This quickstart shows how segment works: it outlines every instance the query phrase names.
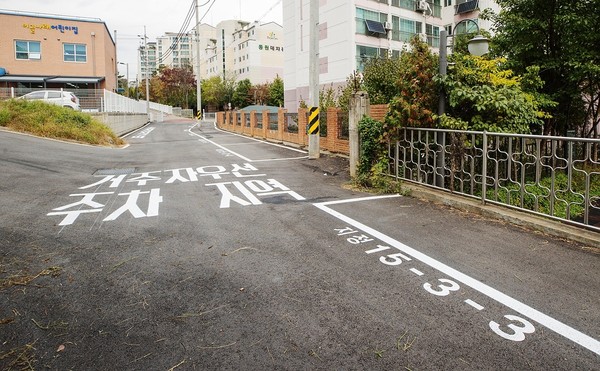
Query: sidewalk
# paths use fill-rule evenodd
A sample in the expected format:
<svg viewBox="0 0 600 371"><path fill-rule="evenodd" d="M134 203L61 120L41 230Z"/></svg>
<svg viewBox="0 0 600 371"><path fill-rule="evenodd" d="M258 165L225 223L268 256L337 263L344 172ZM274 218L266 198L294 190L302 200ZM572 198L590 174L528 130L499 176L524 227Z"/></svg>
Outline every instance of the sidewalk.
<svg viewBox="0 0 600 371"><path fill-rule="evenodd" d="M402 182L402 188L410 192L410 196L427 201L452 207L456 209L494 219L498 219L507 222L552 236L573 241L585 245L584 249L594 253L600 254L600 233L569 225L535 215L517 211L506 207L497 206L489 203L484 206L481 201L436 190L430 188L407 182Z"/></svg>

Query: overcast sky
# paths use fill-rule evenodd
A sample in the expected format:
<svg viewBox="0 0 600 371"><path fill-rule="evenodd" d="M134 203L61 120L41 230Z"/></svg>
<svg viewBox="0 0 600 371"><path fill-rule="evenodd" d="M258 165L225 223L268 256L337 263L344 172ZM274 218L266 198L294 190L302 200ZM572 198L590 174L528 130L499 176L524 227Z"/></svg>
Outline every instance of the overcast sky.
<svg viewBox="0 0 600 371"><path fill-rule="evenodd" d="M130 80L134 80L137 69L137 49L142 40L136 35L143 34L145 25L149 40L153 41L159 36L166 32L179 32L183 25L193 0L20 0L0 0L0 9L99 18L104 21L112 35L117 31L117 57L120 62L129 63ZM268 10L276 4L278 0L198 0L200 4L200 18L204 17L202 22L214 26L222 20L239 19L250 21L260 20L262 23L272 21L282 24L282 7L281 2L270 11ZM119 65L120 74L126 75L126 65ZM186 30L187 32L194 26L195 16Z"/></svg>

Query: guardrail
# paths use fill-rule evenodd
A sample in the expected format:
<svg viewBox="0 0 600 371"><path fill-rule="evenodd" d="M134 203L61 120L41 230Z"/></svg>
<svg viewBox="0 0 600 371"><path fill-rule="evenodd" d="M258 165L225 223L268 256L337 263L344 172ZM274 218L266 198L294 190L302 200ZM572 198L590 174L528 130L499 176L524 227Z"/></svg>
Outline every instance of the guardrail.
<svg viewBox="0 0 600 371"><path fill-rule="evenodd" d="M478 199L482 201L502 205L600 231L600 139L591 139L448 130L406 128L400 130L400 140L390 145L390 176Z"/></svg>

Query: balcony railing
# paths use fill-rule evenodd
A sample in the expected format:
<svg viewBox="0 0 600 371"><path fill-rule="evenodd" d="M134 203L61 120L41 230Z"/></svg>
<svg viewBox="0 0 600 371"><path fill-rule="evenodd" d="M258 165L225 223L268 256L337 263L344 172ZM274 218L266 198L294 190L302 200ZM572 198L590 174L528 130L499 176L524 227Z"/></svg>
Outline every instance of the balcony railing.
<svg viewBox="0 0 600 371"><path fill-rule="evenodd" d="M475 10L479 8L478 0L471 0L456 5L455 8L455 14L460 14L470 12Z"/></svg>

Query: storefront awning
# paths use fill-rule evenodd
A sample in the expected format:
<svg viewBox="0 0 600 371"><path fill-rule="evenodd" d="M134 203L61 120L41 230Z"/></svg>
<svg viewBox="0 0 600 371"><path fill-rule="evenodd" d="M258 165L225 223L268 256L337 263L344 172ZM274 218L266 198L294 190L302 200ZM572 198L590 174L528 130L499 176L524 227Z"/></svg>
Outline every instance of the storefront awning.
<svg viewBox="0 0 600 371"><path fill-rule="evenodd" d="M99 82L104 80L104 77L53 77L46 80L47 82L58 83L99 83Z"/></svg>
<svg viewBox="0 0 600 371"><path fill-rule="evenodd" d="M0 76L0 82L42 82L44 81L44 77L25 76L11 75L3 75L5 76Z"/></svg>
<svg viewBox="0 0 600 371"><path fill-rule="evenodd" d="M98 83L104 80L104 77L76 77L54 76L39 76L17 75L5 75L0 77L0 82L11 82L34 83L71 83L75 84L88 83L93 84Z"/></svg>

